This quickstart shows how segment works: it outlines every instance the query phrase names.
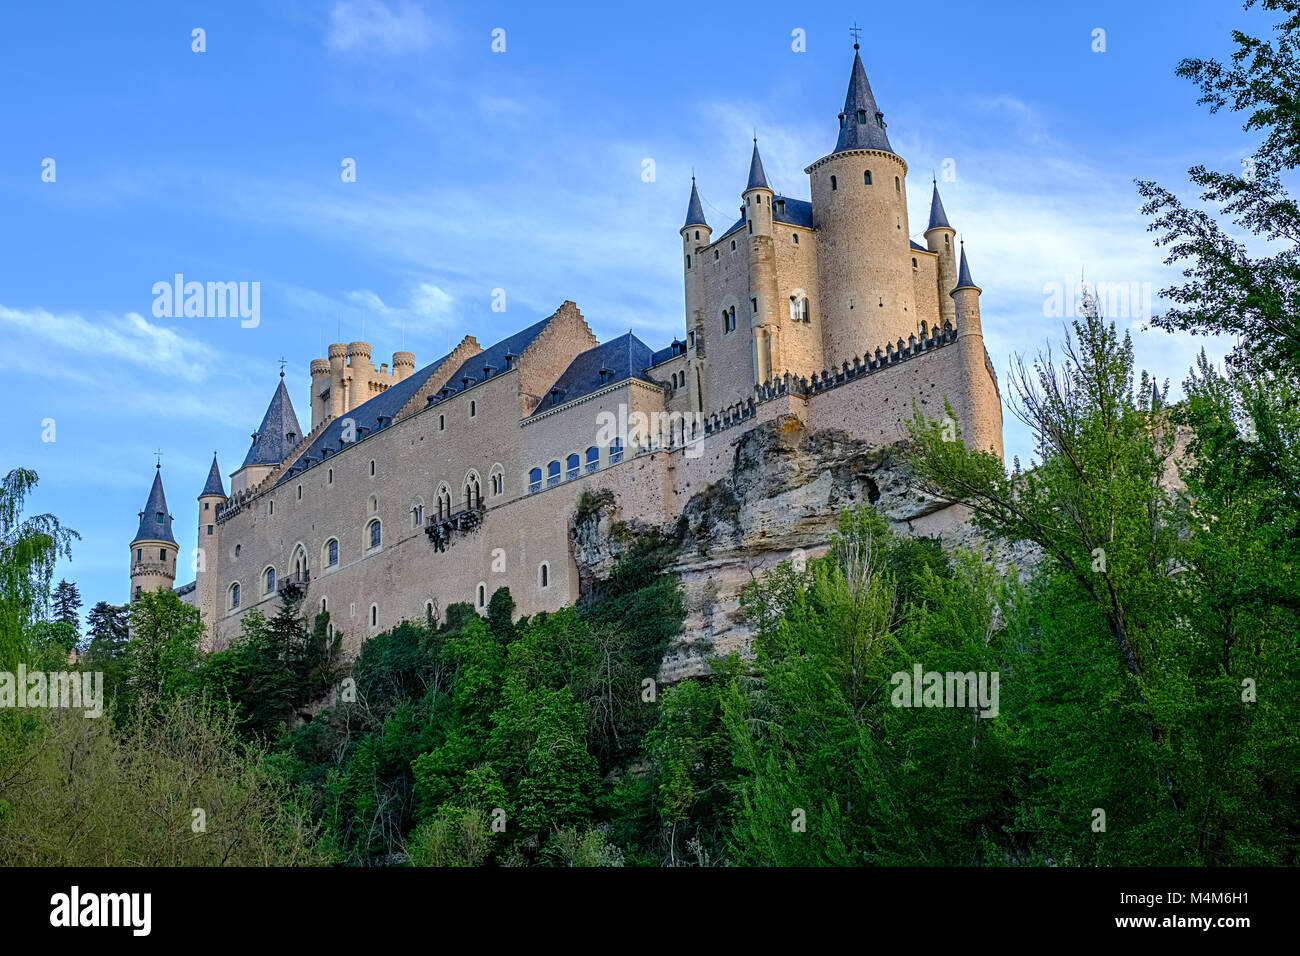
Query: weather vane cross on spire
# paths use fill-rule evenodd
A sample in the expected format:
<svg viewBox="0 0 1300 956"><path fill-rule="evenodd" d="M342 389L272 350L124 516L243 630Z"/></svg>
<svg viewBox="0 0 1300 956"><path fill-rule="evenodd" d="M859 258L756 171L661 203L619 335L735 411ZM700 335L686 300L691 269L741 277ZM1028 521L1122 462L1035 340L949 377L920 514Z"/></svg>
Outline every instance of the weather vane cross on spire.
<svg viewBox="0 0 1300 956"><path fill-rule="evenodd" d="M280 367L280 374L283 379L284 376L284 370L287 363L286 359L282 357L282 358L278 360Z"/></svg>
<svg viewBox="0 0 1300 956"><path fill-rule="evenodd" d="M849 31L854 39L854 48L856 51L859 47L859 44L861 29L856 25L856 19L853 26Z"/></svg>
<svg viewBox="0 0 1300 956"><path fill-rule="evenodd" d="M156 468L160 470L161 464L161 459L162 453L160 449L155 451L156 461Z"/></svg>

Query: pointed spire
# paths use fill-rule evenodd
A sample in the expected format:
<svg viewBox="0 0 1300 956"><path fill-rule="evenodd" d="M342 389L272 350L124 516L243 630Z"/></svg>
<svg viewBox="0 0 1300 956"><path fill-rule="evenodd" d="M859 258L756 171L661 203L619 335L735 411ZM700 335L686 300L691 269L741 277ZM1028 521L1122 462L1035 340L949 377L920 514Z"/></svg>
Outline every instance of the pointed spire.
<svg viewBox="0 0 1300 956"><path fill-rule="evenodd" d="M947 218L937 187L937 180L934 180L929 221L927 232L936 228L952 228Z"/></svg>
<svg viewBox="0 0 1300 956"><path fill-rule="evenodd" d="M770 189L767 180L757 145L757 140L755 135L748 180L746 191L756 188Z"/></svg>
<svg viewBox="0 0 1300 956"><path fill-rule="evenodd" d="M708 226L702 207L702 204L696 186L695 178L692 173L692 186L686 219L683 229L697 225Z"/></svg>
<svg viewBox="0 0 1300 956"><path fill-rule="evenodd" d="M1151 408L1153 412L1163 407L1163 403L1159 389L1153 377L1151 388Z"/></svg>
<svg viewBox="0 0 1300 956"><path fill-rule="evenodd" d="M224 489L222 477L219 469L215 450L214 457L207 480L204 487L199 496L200 498L212 495L226 496Z"/></svg>
<svg viewBox="0 0 1300 956"><path fill-rule="evenodd" d="M964 247L964 240L962 240L960 258L959 273L956 285L954 291L964 288L973 288L978 290L971 277L970 271Z"/></svg>
<svg viewBox="0 0 1300 956"><path fill-rule="evenodd" d="M843 111L840 115L840 130L835 152L853 149L877 149L893 152L886 134L883 115L878 108L855 43L855 53L848 90Z"/></svg>
<svg viewBox="0 0 1300 956"><path fill-rule="evenodd" d="M242 466L257 465L276 465L282 461L303 437L301 430L282 376L258 430L253 436L253 442Z"/></svg>
<svg viewBox="0 0 1300 956"><path fill-rule="evenodd" d="M144 510L139 513L140 521L138 530L133 542L145 540L176 543L172 531L172 518L168 509L162 484L159 464L156 471L154 481Z"/></svg>

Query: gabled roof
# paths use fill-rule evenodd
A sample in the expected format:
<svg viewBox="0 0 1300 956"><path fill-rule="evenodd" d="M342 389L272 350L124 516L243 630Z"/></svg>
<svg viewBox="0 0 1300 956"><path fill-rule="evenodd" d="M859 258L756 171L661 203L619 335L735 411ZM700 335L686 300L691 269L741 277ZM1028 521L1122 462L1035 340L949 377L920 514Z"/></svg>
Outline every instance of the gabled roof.
<svg viewBox="0 0 1300 956"><path fill-rule="evenodd" d="M648 369L683 354L685 347L685 342L675 339L670 345L653 352L649 364L645 367Z"/></svg>
<svg viewBox="0 0 1300 956"><path fill-rule="evenodd" d="M692 185L686 220L683 229L695 225L707 226L707 222L702 208L702 204L697 190L694 176L692 176Z"/></svg>
<svg viewBox="0 0 1300 956"><path fill-rule="evenodd" d="M214 457L207 480L203 489L200 493L199 497L214 495L226 496L224 489L222 477L220 473L215 452Z"/></svg>
<svg viewBox="0 0 1300 956"><path fill-rule="evenodd" d="M140 514L139 528L133 541L154 540L176 544L172 529L172 519L167 506L159 469L156 471L154 481L144 509Z"/></svg>
<svg viewBox="0 0 1300 956"><path fill-rule="evenodd" d="M909 240L911 248L915 250L926 252L930 251L927 247L918 243L914 240Z"/></svg>
<svg viewBox="0 0 1300 956"><path fill-rule="evenodd" d="M773 221L814 229L812 204L807 201L775 195L772 202ZM746 220L742 217L720 236L719 240L743 227Z"/></svg>
<svg viewBox="0 0 1300 956"><path fill-rule="evenodd" d="M932 229L941 227L946 228L952 228L949 223L937 189L937 180L933 186L932 198L929 221L927 232Z"/></svg>
<svg viewBox="0 0 1300 956"><path fill-rule="evenodd" d="M359 439L378 430L380 417L389 425L404 406L448 360L449 356L443 356L433 363L421 369L330 423L296 461L303 462L310 457L315 464L322 460L324 450L328 448L331 456L340 451L345 419L353 422ZM473 356L462 364L447 382L447 387L459 392L463 389L461 378L467 376L482 382L484 366L493 366L493 376L505 370L505 355L509 353L517 358L550 321L549 317ZM291 473L287 471L276 483L288 481Z"/></svg>
<svg viewBox="0 0 1300 956"><path fill-rule="evenodd" d="M583 352L574 358L530 416L534 417L556 406L590 394L604 387L632 378L654 383L644 371L653 364L654 352L630 332ZM607 373L603 382L600 372L603 367ZM557 400L553 402L550 396L558 391Z"/></svg>
<svg viewBox="0 0 1300 956"><path fill-rule="evenodd" d="M756 188L770 189L765 174L755 136L746 191Z"/></svg>
<svg viewBox="0 0 1300 956"><path fill-rule="evenodd" d="M304 437L295 414L282 374L281 379L241 467L253 465L278 465Z"/></svg>
<svg viewBox="0 0 1300 956"><path fill-rule="evenodd" d="M878 108L855 44L855 53L848 90L843 111L840 115L842 121L835 152L856 149L875 149L893 152L883 124L883 116Z"/></svg>

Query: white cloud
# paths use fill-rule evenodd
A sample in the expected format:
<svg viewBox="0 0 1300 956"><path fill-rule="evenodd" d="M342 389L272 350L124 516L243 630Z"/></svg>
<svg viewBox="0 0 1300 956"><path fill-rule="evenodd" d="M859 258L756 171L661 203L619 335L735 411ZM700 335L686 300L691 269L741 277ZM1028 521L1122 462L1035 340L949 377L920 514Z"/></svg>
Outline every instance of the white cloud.
<svg viewBox="0 0 1300 956"><path fill-rule="evenodd" d="M348 53L379 52L393 54L422 51L429 48L439 37L439 31L422 9L407 0L403 0L392 8L381 0L339 0L330 11L330 21L324 44L333 51Z"/></svg>

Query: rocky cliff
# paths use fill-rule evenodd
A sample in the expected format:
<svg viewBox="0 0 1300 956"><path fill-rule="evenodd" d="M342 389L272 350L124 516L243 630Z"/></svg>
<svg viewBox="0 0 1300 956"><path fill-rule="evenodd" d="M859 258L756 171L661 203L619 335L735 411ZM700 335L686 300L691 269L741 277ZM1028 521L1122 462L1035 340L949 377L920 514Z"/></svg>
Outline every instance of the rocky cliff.
<svg viewBox="0 0 1300 956"><path fill-rule="evenodd" d="M963 509L919 494L897 446L872 446L839 430L809 431L797 417L790 416L754 427L738 439L730 472L691 498L680 521L657 527L624 522L612 493L590 498L573 519L573 549L584 591L593 579L606 576L632 540L654 533L674 542L670 569L683 581L687 615L683 632L666 652L659 679L670 682L707 672L708 658L736 652L748 654L751 634L738 605L741 588L765 569L796 556L811 558L826 553L841 510L871 503L901 532L938 537L948 546L984 547ZM1027 549L1004 550L999 563L1025 563L1033 558Z"/></svg>

